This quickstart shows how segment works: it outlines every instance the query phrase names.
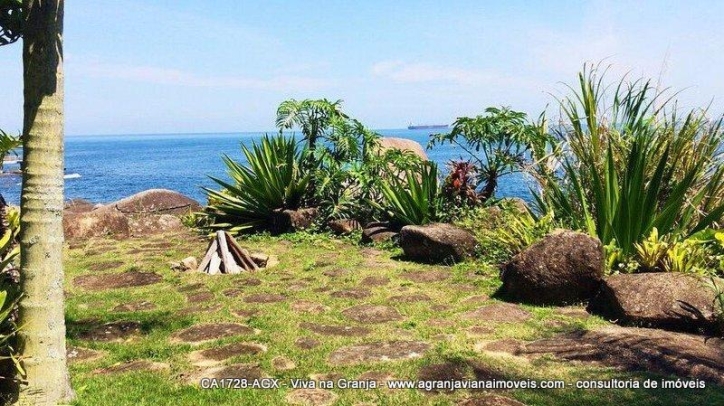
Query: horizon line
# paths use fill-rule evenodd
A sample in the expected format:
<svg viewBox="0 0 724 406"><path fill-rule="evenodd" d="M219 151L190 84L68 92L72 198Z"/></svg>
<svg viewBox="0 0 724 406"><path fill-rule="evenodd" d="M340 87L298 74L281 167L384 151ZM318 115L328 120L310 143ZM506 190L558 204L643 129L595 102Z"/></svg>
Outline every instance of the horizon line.
<svg viewBox="0 0 724 406"><path fill-rule="evenodd" d="M150 133L113 133L95 134L91 133L79 134L65 134L64 137L91 137L114 136L154 136L177 135L216 135L239 134L262 134L279 133L278 129L273 131L228 131L212 132L208 131L198 132L172 132ZM396 130L406 130L406 128L381 128L377 129L372 129L373 131Z"/></svg>

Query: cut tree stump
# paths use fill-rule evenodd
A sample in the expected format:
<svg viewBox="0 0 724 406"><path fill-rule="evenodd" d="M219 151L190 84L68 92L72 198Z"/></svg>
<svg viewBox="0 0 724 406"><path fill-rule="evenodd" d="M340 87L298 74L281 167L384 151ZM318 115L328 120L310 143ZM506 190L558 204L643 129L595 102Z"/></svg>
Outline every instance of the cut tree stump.
<svg viewBox="0 0 724 406"><path fill-rule="evenodd" d="M198 271L212 275L219 274L238 274L244 271L257 271L259 268L250 256L249 252L239 246L231 235L224 231L218 231L210 244L204 257L199 266Z"/></svg>

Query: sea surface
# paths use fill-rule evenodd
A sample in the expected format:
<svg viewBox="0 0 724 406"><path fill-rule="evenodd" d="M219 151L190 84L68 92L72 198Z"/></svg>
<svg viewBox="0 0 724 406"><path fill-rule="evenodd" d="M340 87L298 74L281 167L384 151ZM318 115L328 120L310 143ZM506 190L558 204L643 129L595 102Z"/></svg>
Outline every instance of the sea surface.
<svg viewBox="0 0 724 406"><path fill-rule="evenodd" d="M208 175L228 179L226 168L221 159L222 154L227 154L240 162L244 162L240 144L249 145L265 133L248 133L133 135L69 136L65 138L65 200L80 198L96 203L108 203L148 189L163 188L178 191L205 204L206 196L202 187L217 188ZM518 197L530 201L530 185L522 175L517 174L500 179L497 195L501 197ZM442 145L427 151L429 158L439 164L442 177L446 172L446 163L465 155L463 150L450 145ZM0 176L0 192L10 204L20 204L20 175L5 174ZM431 130L390 129L378 131L381 135L411 139L426 147ZM5 170L19 169L17 165L6 165Z"/></svg>

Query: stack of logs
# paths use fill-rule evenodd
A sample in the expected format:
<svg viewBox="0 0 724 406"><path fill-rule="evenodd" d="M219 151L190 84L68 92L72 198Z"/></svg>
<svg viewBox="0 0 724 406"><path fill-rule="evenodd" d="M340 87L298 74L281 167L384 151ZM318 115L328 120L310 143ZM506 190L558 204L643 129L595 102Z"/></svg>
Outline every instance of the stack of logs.
<svg viewBox="0 0 724 406"><path fill-rule="evenodd" d="M210 274L238 274L244 271L257 271L259 268L250 256L248 251L240 247L231 235L224 231L218 231L210 244L205 256L199 266L198 271Z"/></svg>

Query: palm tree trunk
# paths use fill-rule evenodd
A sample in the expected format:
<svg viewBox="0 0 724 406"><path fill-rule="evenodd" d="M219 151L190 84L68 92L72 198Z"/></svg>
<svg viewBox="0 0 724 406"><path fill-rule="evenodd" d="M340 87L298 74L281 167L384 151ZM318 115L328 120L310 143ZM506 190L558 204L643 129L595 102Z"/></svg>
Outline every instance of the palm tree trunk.
<svg viewBox="0 0 724 406"><path fill-rule="evenodd" d="M55 404L67 401L74 395L70 386L66 363L62 253L64 239L62 226L63 204L63 103L64 95L62 61L63 0L25 0L24 4L27 20L24 29L23 53L24 75L24 119L23 142L24 153L21 204L21 285L24 295L20 303L20 346L27 382L20 387L20 404Z"/></svg>

